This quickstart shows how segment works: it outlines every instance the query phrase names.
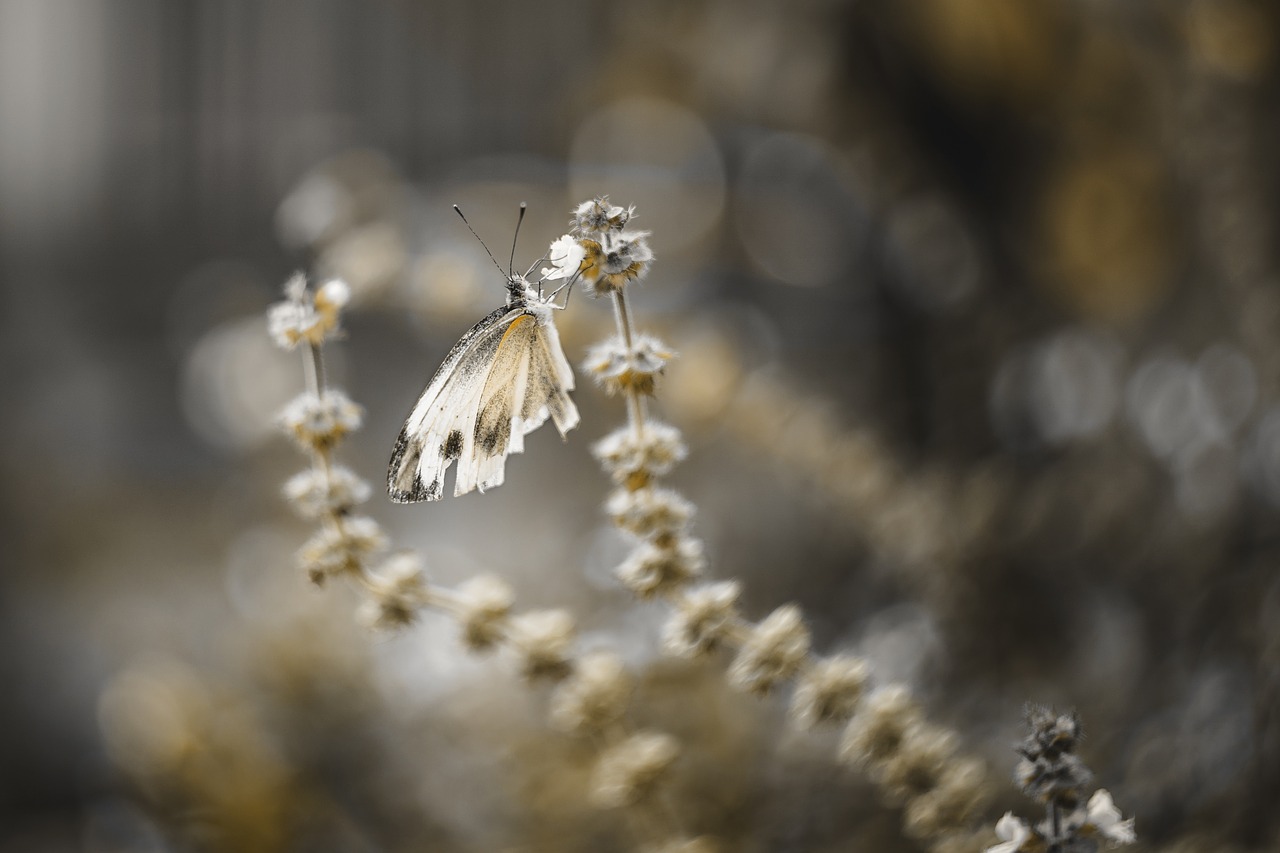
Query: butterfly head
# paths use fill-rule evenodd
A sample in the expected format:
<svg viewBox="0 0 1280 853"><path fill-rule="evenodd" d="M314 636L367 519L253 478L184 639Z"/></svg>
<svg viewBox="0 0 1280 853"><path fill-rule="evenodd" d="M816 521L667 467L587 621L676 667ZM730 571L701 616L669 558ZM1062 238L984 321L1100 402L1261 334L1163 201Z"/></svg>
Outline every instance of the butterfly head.
<svg viewBox="0 0 1280 853"><path fill-rule="evenodd" d="M509 274L506 279L507 305L526 304L539 298L538 290L525 277L518 274Z"/></svg>

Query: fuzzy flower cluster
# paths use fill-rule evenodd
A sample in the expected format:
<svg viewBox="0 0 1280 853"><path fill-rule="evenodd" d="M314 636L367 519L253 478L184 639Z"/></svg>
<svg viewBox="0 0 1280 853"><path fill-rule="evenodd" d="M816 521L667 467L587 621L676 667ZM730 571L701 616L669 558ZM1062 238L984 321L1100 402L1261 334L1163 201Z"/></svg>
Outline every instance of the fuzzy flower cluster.
<svg viewBox="0 0 1280 853"><path fill-rule="evenodd" d="M629 346L622 336L613 336L591 347L582 366L609 395L632 391L648 396L654 395L658 376L664 372L666 365L676 354L659 339L647 334L634 335Z"/></svg>
<svg viewBox="0 0 1280 853"><path fill-rule="evenodd" d="M668 734L642 730L607 748L598 761L592 776L590 798L599 808L612 808L635 805L649 798L657 790L680 751L678 742Z"/></svg>
<svg viewBox="0 0 1280 853"><path fill-rule="evenodd" d="M386 536L373 518L352 515L353 508L370 497L371 487L351 470L332 461L333 449L362 425L363 410L340 391L325 386L321 345L339 329L341 311L348 301L349 291L341 281L329 281L312 294L303 275L297 273L284 285L284 300L268 308L268 326L271 337L281 349L292 350L303 344L310 352L309 389L287 404L277 420L280 426L310 458L310 467L292 477L285 485L283 494L301 517L320 522L320 527L298 552L298 564L314 583L322 584L331 577L346 576L365 581L377 601L385 603L384 611L369 618L379 626L396 622L395 612L407 602L403 561L390 563L376 581L368 579L373 560L387 548Z"/></svg>
<svg viewBox="0 0 1280 853"><path fill-rule="evenodd" d="M331 280L312 292L308 288L305 275L297 273L284 285L285 300L272 306L267 312L268 331L273 340L283 349L291 350L303 343L318 347L326 339L338 333L341 312L350 300L350 289L344 281Z"/></svg>
<svg viewBox="0 0 1280 853"><path fill-rule="evenodd" d="M335 389L327 389L322 393L306 391L289 403L279 416L279 424L303 450L319 450L331 448L362 426L363 410L343 393Z"/></svg>
<svg viewBox="0 0 1280 853"><path fill-rule="evenodd" d="M633 333L627 311L623 284L642 276L652 258L643 233L625 231L635 209L619 207L603 197L584 202L574 210L571 231L583 251L581 277L594 295L609 295L614 303L617 334L591 349L583 367L611 394L623 394L628 401L629 422L592 446L593 453L619 488L607 500L605 510L615 526L632 540L632 550L615 571L622 583L640 597L670 597L699 578L705 570L704 543L690 534L695 507L675 490L656 486L656 479L666 474L688 453L678 429L647 417L643 400L654 392L658 378L675 352L652 336Z"/></svg>
<svg viewBox="0 0 1280 853"><path fill-rule="evenodd" d="M986 853L1031 853L1048 850L1075 853L1095 853L1103 843L1109 846L1132 844L1136 839L1132 818L1124 819L1108 791L1099 788L1082 804L1082 791L1093 775L1075 753L1081 734L1080 721L1074 713L1060 714L1046 707L1030 706L1027 711L1028 735L1015 749L1021 757L1015 772L1015 781L1026 795L1044 804L1046 808L1046 817L1033 826L1007 812L996 825L996 833L1001 842L988 848Z"/></svg>
<svg viewBox="0 0 1280 853"><path fill-rule="evenodd" d="M867 769L893 804L902 807L907 833L940 849L947 844L976 845L961 830L982 805L985 775L982 762L958 756L955 734L929 723L904 687L883 688L868 696L868 663L852 655L813 656L810 632L798 607L785 604L756 624L739 614L740 585L736 581L702 582L706 561L702 542L690 534L694 513L693 503L659 482L687 453L678 429L651 418L647 409L663 370L676 353L656 339L632 328L621 255L593 285L596 295L607 293L613 300L616 334L590 350L584 367L608 393L625 397L628 423L595 444L592 451L617 487L604 507L614 526L633 541L632 550L617 569L618 578L638 597L663 599L672 608L662 632L663 648L672 655L691 658L708 656L724 650L733 654L725 677L734 688L757 695L774 693L793 683L789 716L799 728L846 724L842 745L843 758ZM574 232L583 236L583 269L599 263L604 247L626 242L624 229L634 212L598 199L584 203L575 211ZM651 259L646 251L635 277L645 271Z"/></svg>
<svg viewBox="0 0 1280 853"><path fill-rule="evenodd" d="M602 296L621 291L627 284L644 277L654 256L648 244L648 233L624 230L634 214L634 207L623 208L609 203L606 196L581 203L575 210L571 222L571 234L576 237L583 254L580 264L581 279L587 292L594 296Z"/></svg>

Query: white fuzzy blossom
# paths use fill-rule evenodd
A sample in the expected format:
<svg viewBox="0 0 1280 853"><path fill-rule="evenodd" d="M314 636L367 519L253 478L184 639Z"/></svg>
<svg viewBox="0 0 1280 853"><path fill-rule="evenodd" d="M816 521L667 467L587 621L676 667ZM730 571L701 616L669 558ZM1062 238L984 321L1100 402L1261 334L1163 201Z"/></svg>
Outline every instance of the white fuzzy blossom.
<svg viewBox="0 0 1280 853"><path fill-rule="evenodd" d="M590 797L592 803L601 808L613 808L635 804L643 800L653 792L679 754L679 743L672 737L664 733L645 731L636 733L606 749L599 759L592 775Z"/></svg>
<svg viewBox="0 0 1280 853"><path fill-rule="evenodd" d="M719 647L731 630L738 617L736 606L740 593L740 584L735 581L721 581L692 587L686 590L673 602L674 610L663 629L662 636L664 648L670 654L682 657L694 657L706 654Z"/></svg>
<svg viewBox="0 0 1280 853"><path fill-rule="evenodd" d="M743 643L728 672L729 682L737 688L760 694L769 692L778 682L789 678L797 673L807 657L810 649L810 636L798 606L788 604L778 608L755 627Z"/></svg>
<svg viewBox="0 0 1280 853"><path fill-rule="evenodd" d="M694 506L674 490L662 488L646 488L635 491L620 489L614 492L606 502L605 510L618 528L634 536L642 538L673 535L687 529L694 512Z"/></svg>
<svg viewBox="0 0 1280 853"><path fill-rule="evenodd" d="M553 724L564 731L575 732L587 732L598 731L619 719L625 711L632 687L631 679L622 660L615 653L597 652L584 656L575 666L572 675L559 685L551 698L550 717Z"/></svg>
<svg viewBox="0 0 1280 853"><path fill-rule="evenodd" d="M272 306L268 311L268 332L278 346L290 351L303 342L316 347L337 331L341 312L350 299L350 288L340 280L329 281L316 290L313 296L308 292L304 275L297 273L285 285L285 300Z"/></svg>
<svg viewBox="0 0 1280 853"><path fill-rule="evenodd" d="M550 610L532 611L513 617L510 622L510 639L523 656L522 665L524 675L532 681L543 677L558 681L570 672L570 652L575 630L574 621L567 611L556 609Z"/></svg>
<svg viewBox="0 0 1280 853"><path fill-rule="evenodd" d="M503 636L515 597L513 590L506 582L492 575L479 575L461 584L456 590L457 604L457 619L462 629L464 643L475 652L491 649Z"/></svg>
<svg viewBox="0 0 1280 853"><path fill-rule="evenodd" d="M412 623L416 618L418 613L430 600L428 585L417 554L405 552L395 555L386 561L377 573L370 575L368 582L371 597L363 604L360 615L363 621L372 627L385 630L400 628Z"/></svg>
<svg viewBox="0 0 1280 853"><path fill-rule="evenodd" d="M639 433L629 425L618 428L594 444L590 449L614 481L634 489L643 486L655 477L664 476L688 454L679 429L650 419Z"/></svg>
<svg viewBox="0 0 1280 853"><path fill-rule="evenodd" d="M666 365L675 355L674 350L655 337L645 334L637 334L632 336L632 345L629 350L622 336L615 335L590 348L581 366L611 395L630 390L647 395L654 394L657 378L664 370Z"/></svg>
<svg viewBox="0 0 1280 853"><path fill-rule="evenodd" d="M351 432L358 430L362 423L363 410L341 391L330 389L319 395L309 392L301 394L288 404L279 417L280 425L305 451L331 447Z"/></svg>
<svg viewBox="0 0 1280 853"><path fill-rule="evenodd" d="M359 574L367 565L370 558L386 547L386 538L378 524L372 518L358 516L343 518L334 525L327 526L316 533L301 548L298 555L299 564L315 584L322 584L327 578L343 574Z"/></svg>
<svg viewBox="0 0 1280 853"><path fill-rule="evenodd" d="M998 822L995 829L997 837L1001 840L1001 843L986 848L985 853L1018 853L1023 850L1023 845L1032 838L1032 831L1025 823L1016 817L1011 812L1007 812Z"/></svg>
<svg viewBox="0 0 1280 853"><path fill-rule="evenodd" d="M622 290L629 282L640 279L645 275L654 256L648 244L648 232L626 232L608 231L592 235L598 239L583 238L581 245L585 252L583 263L582 281L587 292L593 296L607 295Z"/></svg>
<svg viewBox="0 0 1280 853"><path fill-rule="evenodd" d="M302 517L312 519L328 514L343 514L354 506L368 500L371 494L371 487L346 466L332 465L327 470L312 468L300 472L289 479L283 489L285 497Z"/></svg>
<svg viewBox="0 0 1280 853"><path fill-rule="evenodd" d="M618 567L615 573L620 581L634 593L645 598L666 595L684 586L702 574L706 562L701 541L690 537L675 537L673 541L660 543L647 541L639 543Z"/></svg>
<svg viewBox="0 0 1280 853"><path fill-rule="evenodd" d="M1106 789L1099 789L1091 797L1086 806L1086 819L1085 828L1091 828L1108 841L1114 844L1130 844L1136 840L1133 818L1121 819L1121 812L1114 804L1111 796Z"/></svg>
<svg viewBox="0 0 1280 853"><path fill-rule="evenodd" d="M955 753L957 737L954 733L923 722L905 729L898 751L878 768L878 781L891 803L903 803L935 787Z"/></svg>
<svg viewBox="0 0 1280 853"><path fill-rule="evenodd" d="M850 763L878 769L897 754L909 732L922 723L922 713L907 688L902 685L888 685L878 689L868 697L845 730L841 747L842 757Z"/></svg>
<svg viewBox="0 0 1280 853"><path fill-rule="evenodd" d="M861 698L869 676L869 666L865 660L851 656L837 656L816 661L799 678L792 698L791 711L793 720L802 728L811 728L819 724L831 722L843 722L852 716Z"/></svg>

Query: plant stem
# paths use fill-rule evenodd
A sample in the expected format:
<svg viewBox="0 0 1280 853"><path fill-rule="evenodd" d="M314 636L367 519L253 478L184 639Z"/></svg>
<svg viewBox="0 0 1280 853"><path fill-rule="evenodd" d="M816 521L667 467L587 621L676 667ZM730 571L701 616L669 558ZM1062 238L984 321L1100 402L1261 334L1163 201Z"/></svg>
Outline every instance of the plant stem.
<svg viewBox="0 0 1280 853"><path fill-rule="evenodd" d="M632 329L624 291L619 289L612 292L615 321L618 331L625 345L628 367L634 369L635 352ZM629 386L624 390L629 418L636 438L642 437L646 418L644 397L633 387Z"/></svg>

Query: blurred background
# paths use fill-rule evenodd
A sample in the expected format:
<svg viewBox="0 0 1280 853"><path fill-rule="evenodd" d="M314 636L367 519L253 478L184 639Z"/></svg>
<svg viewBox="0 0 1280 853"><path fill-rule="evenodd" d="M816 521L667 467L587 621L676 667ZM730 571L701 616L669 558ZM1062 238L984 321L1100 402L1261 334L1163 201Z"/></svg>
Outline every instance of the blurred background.
<svg viewBox="0 0 1280 853"><path fill-rule="evenodd" d="M818 650L866 654L881 681L902 680L991 767L990 824L1008 807L1032 814L1008 781L1026 700L1079 708L1088 734L1080 753L1137 826L1143 849L1272 851L1280 845L1280 304L1280 9L1265 0L855 0L646 0L630 3L385 0L0 0L0 351L4 359L0 614L0 850L623 850L626 834L582 802L583 748L545 729L545 696L522 686L511 659L467 657L443 616L387 639L355 624L355 597L336 585L316 591L293 566L308 525L289 516L279 485L305 463L272 426L277 410L303 387L301 360L271 348L262 315L293 268L346 278L355 293L346 339L332 349L334 380L367 409L366 428L342 449L350 466L378 485L400 421L456 337L503 299L502 280L449 207L458 202L498 257L508 252L519 201L530 204L515 260L528 264L565 230L571 205L600 193L636 208L658 259L632 301L639 323L679 349L656 407L692 444L671 482L698 505L714 578L740 578L751 617L796 600L810 618ZM368 510L444 584L495 571L516 586L521 607L569 606L588 644L619 649L644 678L636 715L686 740L679 781L691 831L714 833L732 850L913 850L895 811L834 759L836 735L796 736L784 726L782 703L731 695L721 670L664 661L656 645L662 607L635 603L610 575L625 549L599 511L608 487L586 448L623 420L622 406L580 381L581 426L563 443L542 429L493 493L403 508L376 494ZM571 362L610 329L609 307L579 294L558 320Z"/></svg>

